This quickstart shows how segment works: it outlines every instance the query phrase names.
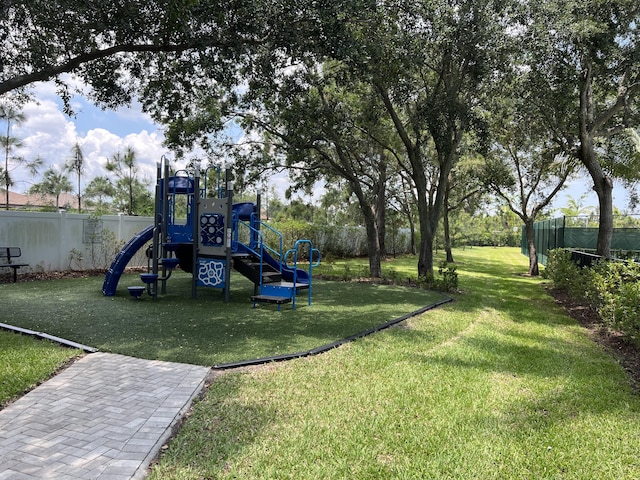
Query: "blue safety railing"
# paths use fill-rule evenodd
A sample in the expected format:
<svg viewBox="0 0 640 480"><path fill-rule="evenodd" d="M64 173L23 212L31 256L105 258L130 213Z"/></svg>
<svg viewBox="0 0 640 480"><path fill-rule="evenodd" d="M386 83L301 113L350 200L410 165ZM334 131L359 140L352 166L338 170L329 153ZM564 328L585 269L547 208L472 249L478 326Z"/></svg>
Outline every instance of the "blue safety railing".
<svg viewBox="0 0 640 480"><path fill-rule="evenodd" d="M240 226L248 232L247 236L250 238L249 245L242 243L246 249L261 259L260 268L260 287L262 287L263 260L265 251L272 256L278 265L279 272L282 273L283 259L283 238L282 234L267 224L260 222L261 227L265 228L272 232L277 236L279 245L277 250L271 247L265 243L263 234L260 230L245 222L238 220L234 213L234 234L232 248L234 251L238 251L238 244L241 243L240 236L242 235Z"/></svg>
<svg viewBox="0 0 640 480"><path fill-rule="evenodd" d="M308 286L308 304L311 305L313 267L319 265L321 260L320 250L313 248L310 240L297 240L294 247L283 254L283 234L266 223L260 221L260 230L247 223L234 218L234 224L239 227L234 229L233 247L236 252L240 243L251 253L261 259L259 271L260 287L263 287L263 266L266 251L275 261L282 275L284 266L291 271L292 279L292 306L295 310L296 300L296 293L299 286ZM309 258L308 282L299 282L298 275L300 265L301 249L308 244ZM265 236L261 229L265 229L274 234L278 241L277 250L265 243ZM241 236L249 238L249 245L245 244L240 241ZM241 233L241 226L245 233Z"/></svg>
<svg viewBox="0 0 640 480"><path fill-rule="evenodd" d="M294 247L286 252L283 261L285 265L293 270L293 284L294 292L297 287L298 263L298 259L301 246L308 244L309 257L308 284L308 305L311 305L312 289L313 267L319 265L321 260L320 255L320 251L312 247L312 241L302 239L296 241ZM293 255L293 266L290 267L286 262L290 255ZM292 308L295 309L296 303L296 295L294 294L292 300ZM312 260L315 252L317 255L317 261Z"/></svg>

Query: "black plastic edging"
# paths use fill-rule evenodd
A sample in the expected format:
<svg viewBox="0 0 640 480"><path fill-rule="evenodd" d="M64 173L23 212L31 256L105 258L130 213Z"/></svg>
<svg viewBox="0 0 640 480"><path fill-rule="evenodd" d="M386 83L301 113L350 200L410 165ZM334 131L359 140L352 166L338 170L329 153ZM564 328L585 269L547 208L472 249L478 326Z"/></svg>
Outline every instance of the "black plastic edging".
<svg viewBox="0 0 640 480"><path fill-rule="evenodd" d="M255 366L268 363L286 361L316 355L329 351L342 345L381 331L391 327L401 322L447 303L453 302L453 298L448 298L432 304L398 318L384 323L378 326L370 328L364 331L341 340L336 341L307 351L246 360L235 362L231 362L214 365L212 368L216 370L222 370L250 366Z"/></svg>
<svg viewBox="0 0 640 480"><path fill-rule="evenodd" d="M58 337L47 334L42 332L38 332L31 330L2 323L0 323L0 328L6 330L14 332L56 342L64 346L72 348L80 349L88 353L94 353L98 351L98 349L84 345Z"/></svg>

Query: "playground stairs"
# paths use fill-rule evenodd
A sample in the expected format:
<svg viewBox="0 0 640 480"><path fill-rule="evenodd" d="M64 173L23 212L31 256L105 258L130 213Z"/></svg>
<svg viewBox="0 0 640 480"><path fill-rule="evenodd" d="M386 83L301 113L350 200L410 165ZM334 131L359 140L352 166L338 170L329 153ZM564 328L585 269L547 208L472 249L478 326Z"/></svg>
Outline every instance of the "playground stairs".
<svg viewBox="0 0 640 480"><path fill-rule="evenodd" d="M295 283L283 280L282 274L278 269L266 262L261 262L261 260L257 255L250 253L234 255L234 269L253 282L259 288L259 292L251 297L255 307L256 303L267 303L276 304L279 310L282 304L293 302L295 296L301 291L310 288L308 284L299 282Z"/></svg>
<svg viewBox="0 0 640 480"><path fill-rule="evenodd" d="M294 283L286 281L281 281L275 283L263 284L260 290L260 294L264 296L286 298L290 299L302 291L308 289L309 285L305 283Z"/></svg>
<svg viewBox="0 0 640 480"><path fill-rule="evenodd" d="M251 299L255 307L257 303L265 303L276 304L279 311L282 304L292 302L295 310L295 297L303 290L309 289L309 284L295 283L284 281L260 285L260 293L251 297Z"/></svg>
<svg viewBox="0 0 640 480"><path fill-rule="evenodd" d="M253 254L239 254L234 256L234 269L250 280L256 285L276 283L282 281L282 275L277 269L267 263L260 261L259 257ZM262 279L260 278L262 273Z"/></svg>

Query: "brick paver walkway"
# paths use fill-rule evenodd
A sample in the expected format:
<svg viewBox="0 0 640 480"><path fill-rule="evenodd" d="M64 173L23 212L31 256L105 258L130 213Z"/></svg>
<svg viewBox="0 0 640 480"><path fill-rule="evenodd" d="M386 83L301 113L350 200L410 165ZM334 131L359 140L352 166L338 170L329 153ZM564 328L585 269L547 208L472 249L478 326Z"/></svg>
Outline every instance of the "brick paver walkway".
<svg viewBox="0 0 640 480"><path fill-rule="evenodd" d="M209 368L191 365L145 360L105 353L91 353L0 412L0 480L30 480L34 479L77 480L119 480L144 478L149 465L171 434L172 429L186 412L192 400L203 388Z"/></svg>

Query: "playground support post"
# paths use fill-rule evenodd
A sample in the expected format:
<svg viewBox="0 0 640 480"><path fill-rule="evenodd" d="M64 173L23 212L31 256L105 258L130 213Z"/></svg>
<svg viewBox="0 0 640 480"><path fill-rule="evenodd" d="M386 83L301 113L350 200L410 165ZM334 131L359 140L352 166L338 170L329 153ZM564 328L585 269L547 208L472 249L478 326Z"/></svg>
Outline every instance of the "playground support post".
<svg viewBox="0 0 640 480"><path fill-rule="evenodd" d="M252 238L250 242L250 247L256 250L258 250L257 246L260 241L261 208L261 196L262 190L257 188L256 203L256 216L253 222L250 222L252 228L251 233ZM260 284L254 284L254 296L259 295L260 291ZM260 273L262 276L262 271Z"/></svg>
<svg viewBox="0 0 640 480"><path fill-rule="evenodd" d="M165 247L168 237L168 214L169 206L168 193L169 171L169 161L163 156L163 169L162 178L158 180L161 184L161 190L162 194L161 198L161 202L160 234L158 244L158 258L161 254L163 259L167 257ZM162 280L162 294L166 294L166 280ZM166 270L163 263L163 268L162 277L166 278Z"/></svg>
<svg viewBox="0 0 640 480"><path fill-rule="evenodd" d="M158 274L158 267L159 247L161 232L161 205L159 205L160 199L160 187L162 167L160 162L157 165L157 177L155 191L154 214L154 228L153 233L152 248L151 252L152 256L152 268L151 272L156 275ZM154 301L157 297L157 283L152 290Z"/></svg>
<svg viewBox="0 0 640 480"><path fill-rule="evenodd" d="M192 272L192 299L196 299L197 295L198 265L198 254L200 239L200 225L199 202L200 174L199 167L196 167L194 174L194 185L193 218L193 235ZM194 197L197 193L198 197Z"/></svg>
<svg viewBox="0 0 640 480"><path fill-rule="evenodd" d="M233 215L233 194L234 182L229 180L230 169L227 169L226 176L227 213L226 214L226 243L225 241L226 261L224 287L225 304L230 302L230 288L232 252Z"/></svg>

